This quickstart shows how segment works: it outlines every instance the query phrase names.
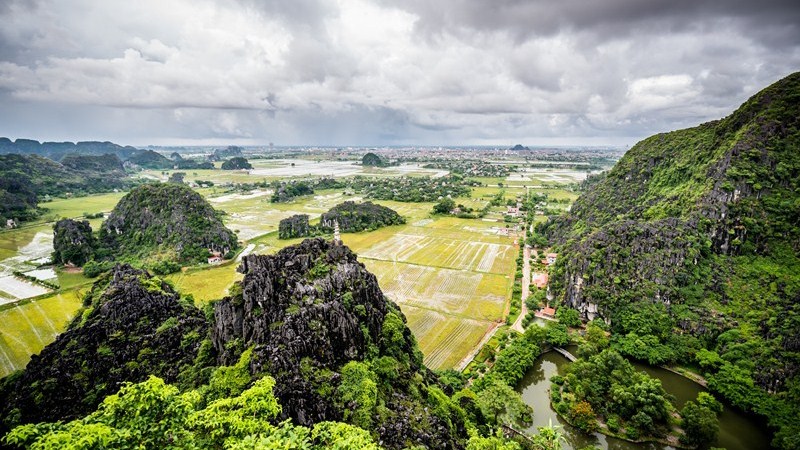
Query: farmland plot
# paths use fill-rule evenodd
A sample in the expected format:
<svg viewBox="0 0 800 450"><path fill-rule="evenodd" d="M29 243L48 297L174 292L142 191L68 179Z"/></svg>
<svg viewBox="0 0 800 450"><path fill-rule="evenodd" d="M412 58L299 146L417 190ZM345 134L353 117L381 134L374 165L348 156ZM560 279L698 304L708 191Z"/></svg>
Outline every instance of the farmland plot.
<svg viewBox="0 0 800 450"><path fill-rule="evenodd" d="M417 338L420 348L424 355L424 363L431 368L445 368L454 367L480 340L489 327L486 322L456 317L452 317L433 311L407 305L402 308L408 320L408 325Z"/></svg>
<svg viewBox="0 0 800 450"><path fill-rule="evenodd" d="M416 234L399 233L359 253L364 258L413 263L428 266L483 272L503 273L508 271L508 261L513 261L514 251L512 246L492 243L476 242L438 237L423 236Z"/></svg>
<svg viewBox="0 0 800 450"><path fill-rule="evenodd" d="M16 370L24 368L32 355L37 354L47 345L51 343L59 333L65 329L68 323L81 306L81 295L77 290L65 293L54 294L50 296L26 303L18 304L0 311L0 376L4 376Z"/></svg>
<svg viewBox="0 0 800 450"><path fill-rule="evenodd" d="M414 333L425 356L425 364L432 368L453 368L478 344L486 332L502 320L512 284L511 272L516 252L510 238L496 235L491 225L470 220L451 218L420 219L409 225L385 228L371 233L344 234L343 241L359 255L359 259L376 275L382 291L400 306L407 317L409 326Z"/></svg>

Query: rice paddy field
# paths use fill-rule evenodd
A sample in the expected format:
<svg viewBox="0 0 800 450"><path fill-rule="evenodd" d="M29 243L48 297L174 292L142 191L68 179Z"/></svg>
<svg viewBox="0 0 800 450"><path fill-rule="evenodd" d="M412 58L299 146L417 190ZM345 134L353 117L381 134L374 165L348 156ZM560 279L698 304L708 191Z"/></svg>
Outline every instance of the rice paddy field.
<svg viewBox="0 0 800 450"><path fill-rule="evenodd" d="M377 278L382 291L402 309L425 357L425 364L434 369L455 367L496 323L503 320L513 281L514 260L517 252L513 239L499 234L500 224L452 217L427 217L430 209L417 205L417 219L401 226L388 227L368 233L344 234L342 239Z"/></svg>
<svg viewBox="0 0 800 450"><path fill-rule="evenodd" d="M449 368L457 366L495 325L504 320L511 292L517 247L513 237L508 237L502 219L505 206L495 207L483 220L431 216L432 203L406 203L390 201L374 201L397 211L406 218L407 223L370 232L343 234L343 241L377 277L382 291L403 310L425 356L425 363L432 368ZM38 266L47 261L52 251L52 222L62 217L79 218L85 213L109 212L125 193L111 193L80 198L58 199L41 204L49 210L42 221L13 230L0 231L0 376L21 368L61 332L80 307L81 293L91 281L78 272ZM244 253L270 254L301 240L278 240L276 231L280 220L295 214L308 214L313 221L332 207L347 200L363 200L336 190L321 191L291 203L273 204L269 202L270 189L262 189L244 193L230 193L218 184L263 181L288 177L365 175L378 176L442 176L443 172L413 165L384 168L364 168L349 162L319 162L312 160L251 160L255 167L252 171L187 170L186 181L210 180L219 185L198 190L215 208L225 211L224 221L246 245ZM571 202L577 195L562 185L580 181L580 171L542 169L537 172L527 171L510 177L480 179L486 186L473 189L471 197L454 199L459 203L477 209L483 208L502 188L507 201L523 195L528 189L549 194L551 199ZM236 272L237 261L217 266L192 267L167 277L182 294L192 295L198 305L224 297L231 285L243 275ZM49 289L13 276L16 270L62 286L60 291L49 293ZM141 177L164 180L174 171L143 171ZM102 219L90 220L95 230Z"/></svg>
<svg viewBox="0 0 800 450"><path fill-rule="evenodd" d="M55 340L56 336L64 330L81 305L81 292L74 290L69 292L54 294L28 302L23 301L12 305L4 305L0 312L0 376L4 376L16 370L24 368L32 355L37 354L47 345Z"/></svg>

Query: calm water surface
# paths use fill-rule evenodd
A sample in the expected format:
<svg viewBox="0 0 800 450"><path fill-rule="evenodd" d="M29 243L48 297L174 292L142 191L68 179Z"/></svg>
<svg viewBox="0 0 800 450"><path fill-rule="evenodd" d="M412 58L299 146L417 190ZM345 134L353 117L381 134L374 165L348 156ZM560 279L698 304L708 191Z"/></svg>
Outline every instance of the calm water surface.
<svg viewBox="0 0 800 450"><path fill-rule="evenodd" d="M550 377L562 372L569 363L567 359L555 352L548 352L537 359L536 363L520 382L517 388L525 402L534 408L534 424L527 430L534 435L537 427L546 426L550 423L561 426L567 440L565 447L570 450L576 450L589 445L595 445L607 450L665 450L673 447L650 443L637 444L599 434L586 434L562 421L550 406L549 397ZM714 446L734 450L769 450L769 436L764 432L765 428L755 420L731 408L725 407L720 417L720 432L718 441ZM660 380L666 391L675 397L678 409L682 408L686 401L695 399L699 392L706 391L703 387L681 376L659 368L638 364L633 364L639 369ZM575 348L571 346L568 350L574 353Z"/></svg>

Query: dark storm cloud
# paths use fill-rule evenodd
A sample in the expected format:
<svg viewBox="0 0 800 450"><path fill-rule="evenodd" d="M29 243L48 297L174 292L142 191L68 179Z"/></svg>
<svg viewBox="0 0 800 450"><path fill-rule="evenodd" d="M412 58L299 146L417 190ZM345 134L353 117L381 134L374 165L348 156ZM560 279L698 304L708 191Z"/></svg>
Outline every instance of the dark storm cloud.
<svg viewBox="0 0 800 450"><path fill-rule="evenodd" d="M627 142L657 132L686 126L725 115L758 89L800 68L800 9L795 2L764 1L516 0L391 1L387 0L172 0L167 8L161 0L72 0L0 1L0 135L46 139L122 139L133 143L229 140L248 142L360 144L399 143L482 143L552 139L586 142Z"/></svg>
<svg viewBox="0 0 800 450"><path fill-rule="evenodd" d="M505 30L520 40L535 36L548 36L564 31L588 31L601 39L610 39L641 32L677 32L699 27L707 27L708 23L722 19L735 19L743 22L743 29L760 36L772 43L777 37L782 45L796 45L800 39L800 4L792 0L610 0L596 1L574 0L496 0L489 4L482 0L458 0L447 2L433 2L422 0L412 0L403 2L386 2L386 4L406 9L419 16L418 27L428 33L455 32L467 30L494 31Z"/></svg>

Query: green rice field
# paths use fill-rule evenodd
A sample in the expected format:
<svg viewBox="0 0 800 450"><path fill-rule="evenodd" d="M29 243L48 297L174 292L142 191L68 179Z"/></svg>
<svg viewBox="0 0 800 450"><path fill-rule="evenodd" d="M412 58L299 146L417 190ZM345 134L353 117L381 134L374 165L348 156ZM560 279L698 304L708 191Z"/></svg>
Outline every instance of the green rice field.
<svg viewBox="0 0 800 450"><path fill-rule="evenodd" d="M55 340L56 336L64 330L81 306L81 293L76 290L55 294L31 301L5 306L0 312L0 376L4 376L16 370L24 368L32 355L37 354L47 345Z"/></svg>

